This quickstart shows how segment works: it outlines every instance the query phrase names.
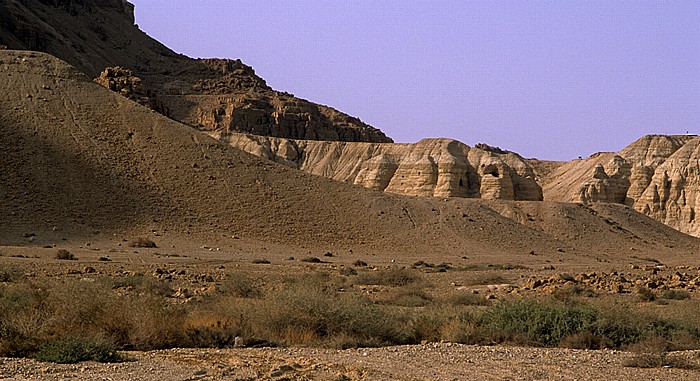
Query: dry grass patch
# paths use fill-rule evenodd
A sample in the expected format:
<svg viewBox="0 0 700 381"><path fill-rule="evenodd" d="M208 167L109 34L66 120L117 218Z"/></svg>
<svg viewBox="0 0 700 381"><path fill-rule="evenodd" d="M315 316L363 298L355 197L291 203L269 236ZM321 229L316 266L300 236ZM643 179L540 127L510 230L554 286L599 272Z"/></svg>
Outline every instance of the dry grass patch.
<svg viewBox="0 0 700 381"><path fill-rule="evenodd" d="M77 260L77 258L71 253L67 250L63 249L59 249L56 253L55 258L61 260Z"/></svg>
<svg viewBox="0 0 700 381"><path fill-rule="evenodd" d="M380 301L385 304L406 307L423 307L432 303L433 299L426 291L418 287L409 287L407 288L402 288L388 292L387 294L380 298Z"/></svg>
<svg viewBox="0 0 700 381"><path fill-rule="evenodd" d="M355 284L368 285L381 285L398 287L411 285L423 281L423 278L422 278L406 268L394 267L378 270L360 272L355 280Z"/></svg>
<svg viewBox="0 0 700 381"><path fill-rule="evenodd" d="M672 353L674 346L672 342L660 336L652 336L629 346L627 349L635 354L625 361L624 365L628 367L647 368L656 368L665 367L687 369L699 369L700 365L696 362L690 361L688 358Z"/></svg>

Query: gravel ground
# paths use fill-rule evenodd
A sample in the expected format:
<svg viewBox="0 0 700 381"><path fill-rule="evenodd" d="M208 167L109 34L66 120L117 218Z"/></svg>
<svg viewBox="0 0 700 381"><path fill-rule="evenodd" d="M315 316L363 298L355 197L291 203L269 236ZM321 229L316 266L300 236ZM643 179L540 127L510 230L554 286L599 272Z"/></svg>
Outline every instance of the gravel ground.
<svg viewBox="0 0 700 381"><path fill-rule="evenodd" d="M665 368L644 369L627 367L623 365L633 354L627 352L606 350L596 351L510 347L500 346L490 347L437 343L421 345L342 350L306 348L262 349L179 349L145 352L130 352L129 356L136 361L116 364L83 363L72 365L47 364L27 359L0 359L0 380L192 380L439 380L602 380L700 380L700 370ZM689 351L673 353L700 365L700 351Z"/></svg>

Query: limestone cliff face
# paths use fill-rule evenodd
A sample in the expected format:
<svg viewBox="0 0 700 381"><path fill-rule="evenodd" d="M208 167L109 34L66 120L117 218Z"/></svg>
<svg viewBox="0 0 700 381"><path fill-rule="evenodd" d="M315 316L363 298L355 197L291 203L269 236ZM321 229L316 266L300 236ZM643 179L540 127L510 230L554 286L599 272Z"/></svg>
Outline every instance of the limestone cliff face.
<svg viewBox="0 0 700 381"><path fill-rule="evenodd" d="M587 159L573 161L560 167L545 178L543 188L545 200L589 203L594 202L604 202L623 203L678 230L695 235L700 235L700 227L695 220L696 200L700 187L698 162L700 146L700 138L687 135L674 136L650 135L641 138L618 153L603 153L594 155Z"/></svg>
<svg viewBox="0 0 700 381"><path fill-rule="evenodd" d="M246 134L211 132L212 136L248 152L306 172L362 186L366 188L400 194L420 196L455 197L518 200L542 200L542 190L535 180L532 168L518 155L511 153L500 154L468 146L458 141L447 139L425 139L415 144L329 142L272 138Z"/></svg>
<svg viewBox="0 0 700 381"><path fill-rule="evenodd" d="M700 235L700 225L696 217L696 211L700 206L700 137L687 142L663 163L659 165L654 173L648 186L634 204L635 209L670 226L682 231L696 236Z"/></svg>

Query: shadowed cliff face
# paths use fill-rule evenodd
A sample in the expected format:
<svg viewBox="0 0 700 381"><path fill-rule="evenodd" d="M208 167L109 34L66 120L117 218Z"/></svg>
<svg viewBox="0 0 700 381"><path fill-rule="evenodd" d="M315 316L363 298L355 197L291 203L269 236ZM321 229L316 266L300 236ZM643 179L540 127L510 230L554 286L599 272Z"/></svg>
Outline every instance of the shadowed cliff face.
<svg viewBox="0 0 700 381"><path fill-rule="evenodd" d="M468 146L458 141L447 139L425 139L415 144L398 144L327 142L269 138L243 134L228 134L212 133L213 137L251 153L306 172L362 186L366 188L400 194L419 196L452 197L515 200L542 200L542 191L529 164L516 153L497 153Z"/></svg>
<svg viewBox="0 0 700 381"><path fill-rule="evenodd" d="M618 153L599 153L585 160L573 161L562 166L548 176L543 186L545 199L550 200L587 203L594 202L605 202L624 203L649 216L679 230L696 236L700 234L700 229L695 216L696 209L700 206L698 198L700 187L698 162L699 156L700 139L690 135L672 136L650 135L641 138Z"/></svg>
<svg viewBox="0 0 700 381"><path fill-rule="evenodd" d="M250 67L237 60L211 59L194 59L177 54L145 34L134 23L134 6L124 0L8 0L0 2L0 44L13 49L42 51L63 59L93 78L100 76L108 67L112 73L128 71L130 76L139 78L141 90L148 99L148 105L160 113L199 129L211 131L234 131L290 138L344 141L389 142L393 141L377 129L329 107L318 105L272 89Z"/></svg>

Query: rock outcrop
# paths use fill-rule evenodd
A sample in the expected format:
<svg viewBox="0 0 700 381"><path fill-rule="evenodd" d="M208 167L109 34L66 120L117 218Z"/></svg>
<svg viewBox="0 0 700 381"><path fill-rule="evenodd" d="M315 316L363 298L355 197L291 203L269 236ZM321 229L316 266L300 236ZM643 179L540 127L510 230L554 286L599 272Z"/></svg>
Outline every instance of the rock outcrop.
<svg viewBox="0 0 700 381"><path fill-rule="evenodd" d="M602 202L625 203L627 191L630 186L630 167L626 160L620 156L616 155L612 157L611 165L614 171L611 175L607 174L602 164L597 164L594 169L592 177L582 185L579 191L580 201L585 203L594 202Z"/></svg>
<svg viewBox="0 0 700 381"><path fill-rule="evenodd" d="M142 83L141 79L133 74L131 70L125 69L117 66L117 67L105 69L94 81L97 83L110 90L118 93L127 98L152 109L156 107L147 88Z"/></svg>
<svg viewBox="0 0 700 381"><path fill-rule="evenodd" d="M625 204L676 229L694 235L700 235L700 228L695 217L698 195L700 191L699 164L700 138L690 135L667 136L661 135L650 135L641 138L618 153L602 153L594 155L587 159L574 161L563 165L546 177L543 187L545 200L589 203L594 202L609 202Z"/></svg>
<svg viewBox="0 0 700 381"><path fill-rule="evenodd" d="M672 227L695 236L700 235L700 224L696 217L696 212L700 206L700 138L696 138L687 142L665 161L656 168L649 184L639 198L635 200L634 205L635 209Z"/></svg>
<svg viewBox="0 0 700 381"><path fill-rule="evenodd" d="M237 60L209 59L194 59L177 54L140 31L134 23L134 6L124 0L22 0L0 1L0 44L11 49L43 51L67 61L91 77L95 77L118 66L129 71L129 77L139 77L141 86L149 88L147 106L173 119L206 131L242 132L288 138L344 141L391 142L390 138L377 129L329 107L316 104L270 88L250 67ZM124 87L111 87L125 95ZM106 86L110 83L103 78L99 82ZM143 96L137 94L136 100L144 101Z"/></svg>
<svg viewBox="0 0 700 381"><path fill-rule="evenodd" d="M516 200L542 200L542 190L536 181L532 168L518 155L510 152L502 154L471 147L452 139L425 139L415 144L360 143L344 142L323 142L308 140L296 140L264 137L247 134L212 132L212 136L233 146L251 153L306 172L362 186L366 188L400 194L419 196L452 197Z"/></svg>

